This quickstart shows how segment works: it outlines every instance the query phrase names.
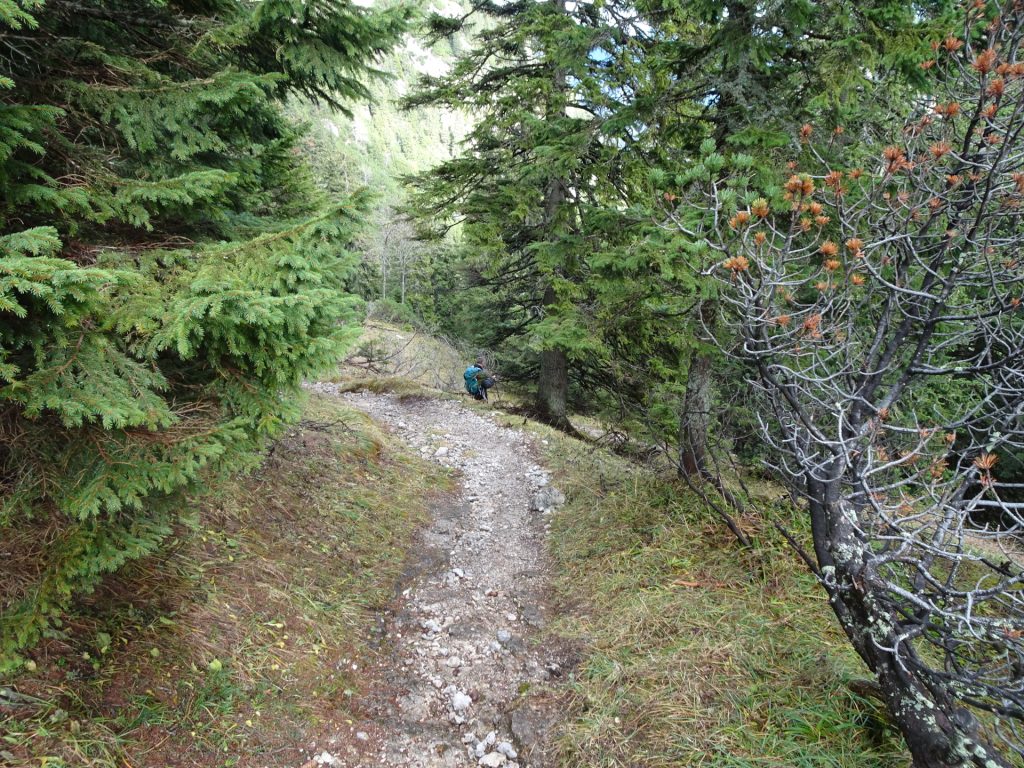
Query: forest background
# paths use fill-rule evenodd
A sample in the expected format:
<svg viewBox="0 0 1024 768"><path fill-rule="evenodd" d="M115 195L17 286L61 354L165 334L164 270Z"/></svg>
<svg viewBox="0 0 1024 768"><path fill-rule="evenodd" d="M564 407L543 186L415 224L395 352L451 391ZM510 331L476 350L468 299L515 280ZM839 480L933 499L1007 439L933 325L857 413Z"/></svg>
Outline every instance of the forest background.
<svg viewBox="0 0 1024 768"><path fill-rule="evenodd" d="M11 671L105 575L158 550L183 520L182 494L252 464L260 448L296 419L300 383L332 368L352 346L365 310L458 340L519 390L532 416L574 434L573 413L616 424L622 451L668 463L712 508L745 548L743 475L763 473L790 481L795 503L776 520L826 591L844 633L878 679L879 691L919 765L1008 765L1021 754L1021 569L1015 548L1021 475L1019 198L1022 193L1020 3L823 2L477 3L421 10L293 0L106 3L61 0L0 2L4 41L0 159L4 189L0 276L0 379L5 567L0 653ZM998 556L978 552L964 536L993 540Z"/></svg>

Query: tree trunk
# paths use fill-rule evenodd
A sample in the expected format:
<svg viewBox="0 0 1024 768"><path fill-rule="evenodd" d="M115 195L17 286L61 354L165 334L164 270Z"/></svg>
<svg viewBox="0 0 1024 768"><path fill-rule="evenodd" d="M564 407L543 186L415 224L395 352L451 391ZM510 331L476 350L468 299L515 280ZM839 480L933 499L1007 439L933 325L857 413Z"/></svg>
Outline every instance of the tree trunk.
<svg viewBox="0 0 1024 768"><path fill-rule="evenodd" d="M712 403L713 383L713 358L706 350L696 349L691 354L685 394L679 421L679 473L681 477L693 477L706 474L707 468L706 464L708 435ZM705 300L700 303L698 311L700 321L705 328L713 327L716 315L714 300Z"/></svg>
<svg viewBox="0 0 1024 768"><path fill-rule="evenodd" d="M883 698L912 755L914 768L1010 768L1004 757L982 735L976 718L965 707L960 707L940 690L931 689L913 668L914 650L907 648L898 656L892 649L902 647L901 630L892 623L892 616L878 608L887 589L884 577L878 574L870 546L840 505L837 482L807 479L813 537L816 555L830 599L830 604L842 628L865 663L876 675Z"/></svg>
<svg viewBox="0 0 1024 768"><path fill-rule="evenodd" d="M708 433L710 425L713 385L713 357L699 349L691 354L685 395L679 421L679 476L690 478L707 475ZM715 126L713 137L717 148L722 151L734 124L735 95L731 89L720 95L714 118ZM727 5L730 17L734 23L741 25L744 33L749 36L753 31L753 22L748 4L744 2L732 2ZM707 299L700 302L698 313L701 323L708 329L715 323L715 301ZM746 54L741 54L741 61L731 64L741 69L746 66Z"/></svg>
<svg viewBox="0 0 1024 768"><path fill-rule="evenodd" d="M890 654L886 653L876 672L887 705L904 737L912 756L914 768L1011 768L1002 756L980 737L977 720L964 708L954 708L949 701L943 706L938 706L922 684L907 674Z"/></svg>
<svg viewBox="0 0 1024 768"><path fill-rule="evenodd" d="M959 707L949 698L929 689L924 681L907 668L906 662L887 649L899 643L898 632L889 631L881 638L883 620L871 614L872 588L868 580L862 593L857 590L855 581L848 583L841 596L832 598L833 609L840 600L843 607L835 612L846 617L844 628L851 637L851 629L861 640L853 643L859 654L876 674L882 696L895 723L902 734L911 753L914 768L1010 768L1010 764L981 734L978 720L964 707ZM846 626L852 617L856 626Z"/></svg>
<svg viewBox="0 0 1024 768"><path fill-rule="evenodd" d="M536 406L539 417L551 424L561 429L571 428L567 416L568 366L564 350L556 348L542 350L541 355ZM556 299L554 288L550 284L546 287L543 302L545 307L552 305Z"/></svg>
<svg viewBox="0 0 1024 768"><path fill-rule="evenodd" d="M700 350L692 352L688 373L687 386L680 415L679 438L679 471L681 476L692 477L702 475L706 469L707 439L710 418L712 383L712 358Z"/></svg>
<svg viewBox="0 0 1024 768"><path fill-rule="evenodd" d="M567 354L563 348L542 348L538 381L536 408L539 418L560 429L574 432L567 416L568 368ZM544 229L548 238L566 227L566 181L560 178L550 178L545 186L543 204ZM553 72L553 90L545 109L546 117L553 119L564 114L566 103L567 76L564 68L556 67ZM553 284L549 281L545 287L542 305L547 313L555 305L557 298ZM552 0L553 5L561 15L567 13L567 0Z"/></svg>
<svg viewBox="0 0 1024 768"><path fill-rule="evenodd" d="M381 247L381 255L380 253L382 272L382 292L381 297L382 301L386 301L387 297L387 282L388 260L388 249L391 233L390 228L386 228L385 235Z"/></svg>

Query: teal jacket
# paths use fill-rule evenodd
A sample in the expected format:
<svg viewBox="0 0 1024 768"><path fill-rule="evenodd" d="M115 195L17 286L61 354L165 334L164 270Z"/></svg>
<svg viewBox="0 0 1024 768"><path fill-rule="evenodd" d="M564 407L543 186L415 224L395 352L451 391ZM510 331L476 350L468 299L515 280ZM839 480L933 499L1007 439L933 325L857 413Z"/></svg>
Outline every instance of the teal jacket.
<svg viewBox="0 0 1024 768"><path fill-rule="evenodd" d="M480 385L478 375L484 369L474 364L468 367L465 372L464 375L466 390L471 394L475 395L479 393Z"/></svg>

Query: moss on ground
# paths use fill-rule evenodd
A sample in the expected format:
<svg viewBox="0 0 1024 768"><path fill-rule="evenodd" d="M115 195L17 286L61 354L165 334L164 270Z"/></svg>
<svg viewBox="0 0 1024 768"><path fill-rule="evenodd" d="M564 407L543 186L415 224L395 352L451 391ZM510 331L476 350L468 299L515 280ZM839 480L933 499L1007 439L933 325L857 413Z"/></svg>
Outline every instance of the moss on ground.
<svg viewBox="0 0 1024 768"><path fill-rule="evenodd" d="M418 459L337 399L312 397L303 420L273 445L261 467L249 476L232 480L197 502L192 529L180 529L163 553L110 578L60 632L34 650L30 667L8 682L18 699L0 704L0 764L79 768L162 766L297 765L306 761L298 752L342 729L358 715L348 706L366 681L359 675L373 652L375 617L393 599L413 534L428 516L430 501L451 487L452 480L434 465Z"/></svg>

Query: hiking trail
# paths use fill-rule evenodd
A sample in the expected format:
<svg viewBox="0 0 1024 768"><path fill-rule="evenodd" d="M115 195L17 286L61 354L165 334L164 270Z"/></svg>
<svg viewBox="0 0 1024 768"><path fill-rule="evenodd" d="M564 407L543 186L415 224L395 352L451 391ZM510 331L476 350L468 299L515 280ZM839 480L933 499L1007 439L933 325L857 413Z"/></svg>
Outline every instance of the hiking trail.
<svg viewBox="0 0 1024 768"><path fill-rule="evenodd" d="M460 488L436 506L430 524L421 532L396 609L382 620L383 648L375 669L365 671L375 683L358 708L367 715L306 764L351 768L386 766L408 768L544 768L544 740L556 716L521 695L529 688L561 676L564 663L556 647L539 640L547 612L544 601L549 577L545 551L547 518L564 499L535 460L535 439L518 430L499 425L491 414L482 414L453 401L423 397L406 398L363 392L339 394L337 385L318 383L309 387L318 392L337 395L378 422L422 455L456 471Z"/></svg>

